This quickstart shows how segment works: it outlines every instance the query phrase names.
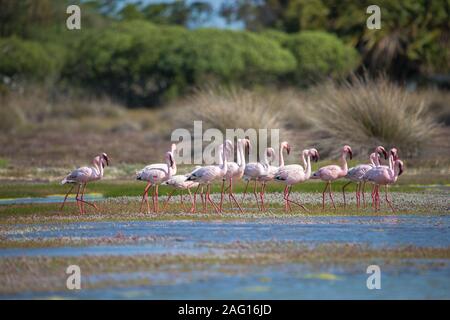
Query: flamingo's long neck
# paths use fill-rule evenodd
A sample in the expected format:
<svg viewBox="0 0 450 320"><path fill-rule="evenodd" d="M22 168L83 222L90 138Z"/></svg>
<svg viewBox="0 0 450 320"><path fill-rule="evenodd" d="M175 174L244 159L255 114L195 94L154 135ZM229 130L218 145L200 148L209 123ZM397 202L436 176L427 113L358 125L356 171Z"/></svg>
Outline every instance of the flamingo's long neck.
<svg viewBox="0 0 450 320"><path fill-rule="evenodd" d="M346 157L346 152L343 152L341 156L341 166L342 172L344 176L346 175L348 171L348 167Z"/></svg>
<svg viewBox="0 0 450 320"><path fill-rule="evenodd" d="M103 166L101 162L100 158L96 157L93 162L94 168L98 178L102 178L104 173Z"/></svg>
<svg viewBox="0 0 450 320"><path fill-rule="evenodd" d="M282 145L281 144L279 151L279 167L283 167L284 165L283 150L284 146Z"/></svg>
<svg viewBox="0 0 450 320"><path fill-rule="evenodd" d="M311 163L310 158L311 158L309 153L308 152L307 158L307 162L305 166L306 170L306 179L309 179L311 175ZM305 162L305 156L303 152L303 159Z"/></svg>
<svg viewBox="0 0 450 320"><path fill-rule="evenodd" d="M375 167L381 166L380 165L380 157L378 153L372 153L370 156L370 164Z"/></svg>
<svg viewBox="0 0 450 320"><path fill-rule="evenodd" d="M169 169L169 175L170 177L174 175L176 175L177 170L177 166L174 158L172 156L172 165Z"/></svg>
<svg viewBox="0 0 450 320"><path fill-rule="evenodd" d="M393 167L393 171L394 171L393 177L393 181L394 183L397 179L399 175L400 171L400 165L396 165L397 163L393 161L393 158L392 160L394 169ZM391 158L390 161L391 163Z"/></svg>
<svg viewBox="0 0 450 320"><path fill-rule="evenodd" d="M240 141L238 143L237 162L238 161L239 168L242 172L245 168L246 163L245 161L245 157L243 143L244 142Z"/></svg>
<svg viewBox="0 0 450 320"><path fill-rule="evenodd" d="M305 149L302 153L302 157L303 163L305 170L307 170L308 163L307 163L305 155L308 151L306 150Z"/></svg>
<svg viewBox="0 0 450 320"><path fill-rule="evenodd" d="M227 163L226 148L226 144L224 143L222 148L220 156L222 160L222 165L221 163L220 168L222 175L225 175L227 171Z"/></svg>

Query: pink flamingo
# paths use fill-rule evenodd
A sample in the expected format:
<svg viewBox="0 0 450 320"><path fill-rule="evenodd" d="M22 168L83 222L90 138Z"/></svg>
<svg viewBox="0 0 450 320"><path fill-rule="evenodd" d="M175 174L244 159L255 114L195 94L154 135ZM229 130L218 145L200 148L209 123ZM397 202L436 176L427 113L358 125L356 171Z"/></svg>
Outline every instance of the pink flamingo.
<svg viewBox="0 0 450 320"><path fill-rule="evenodd" d="M390 149L389 154L389 164L388 166L384 165L380 165L376 166L367 172L366 173L363 177L364 184L363 185L363 193L365 188L365 183L368 182L368 178L369 176L368 174L371 170L376 168L381 169L392 169L392 165L393 165L395 161L399 159L398 154L398 149L394 147ZM378 201L379 203L379 195L377 191L377 189L374 184L374 186L372 189L371 195L372 197L372 207L376 209L377 203Z"/></svg>
<svg viewBox="0 0 450 320"><path fill-rule="evenodd" d="M222 179L226 175L227 171L227 148L233 148L231 141L227 140L226 139L225 143L220 145L218 149L221 160L222 158L222 163L218 165L212 165L201 167L195 170L188 176L187 181L191 181L198 182L199 184L194 194L194 206L191 211L194 212L196 211L195 202L196 204L196 196L200 187L206 184L206 190L204 207L204 211L206 214L208 200L218 214L220 212L219 209L214 202L210 199L210 187L211 183L218 179Z"/></svg>
<svg viewBox="0 0 450 320"><path fill-rule="evenodd" d="M344 207L346 206L346 202L345 189L347 186L353 182L357 183L356 194L357 208L361 207L360 206L360 194L362 185L365 184L364 177L365 173L374 167L381 165L379 160L382 155L387 160L387 152L383 146L379 146L374 150L376 151L369 156L370 164L361 164L357 166L350 168L345 178L351 180L345 184L342 188L343 197L344 201ZM365 208L365 196L364 192L362 193L364 206Z"/></svg>
<svg viewBox="0 0 450 320"><path fill-rule="evenodd" d="M232 199L238 207L241 213L243 212L241 207L234 195L232 190L233 180L235 181L241 179L243 176L246 165L244 149L245 147L250 148L251 146L249 139L237 139L237 162L228 161L227 166L227 172L224 177L224 181L227 180L229 181L229 186L224 190L229 192L228 197L232 206ZM222 212L223 196L223 192L221 195L221 200L219 208Z"/></svg>
<svg viewBox="0 0 450 320"><path fill-rule="evenodd" d="M367 172L366 175L367 180L375 184L375 210L380 210L379 189L380 184L385 186L385 199L388 204L393 212L395 211L390 200L388 196L388 185L393 184L397 181L398 177L403 173L403 162L399 159L394 160L394 156L389 158L389 169L385 166L376 167Z"/></svg>
<svg viewBox="0 0 450 320"><path fill-rule="evenodd" d="M173 188L172 192L169 195L167 199L163 208L163 212L164 211L170 200L173 194L176 190L180 190L180 197L181 205L183 206L183 210L186 210L183 201L183 190L187 190L193 207L193 198L191 192L191 188L196 188L198 185L198 183L193 181L187 181L187 179L188 175L175 175L166 181L161 184L163 185L167 185Z"/></svg>
<svg viewBox="0 0 450 320"><path fill-rule="evenodd" d="M289 199L289 194L290 196L292 186L299 183L307 181L311 175L311 157L316 163L319 159L319 154L317 150L313 148L314 149L307 149L303 150L302 154L302 158L304 167L297 164L287 165L280 168L275 175L275 180L280 181L286 184L284 191L285 211L291 210L290 202L299 206L306 211L308 211L302 204Z"/></svg>
<svg viewBox="0 0 450 320"><path fill-rule="evenodd" d="M327 182L324 190L322 194L323 196L323 210L325 207L325 193L328 187L330 199L333 205L334 209L336 209L333 198L331 190L331 182L346 176L348 171L348 167L346 159L347 153L352 160L352 151L350 146L345 145L342 150L342 154L340 160L340 165L329 165L321 168L317 171L310 177L313 179L320 179Z"/></svg>
<svg viewBox="0 0 450 320"><path fill-rule="evenodd" d="M242 199L244 201L248 187L250 181L254 181L254 188L253 192L259 211L265 210L264 201L265 190L267 182L272 181L274 178L276 173L279 168L284 166L283 150L286 150L287 154L289 154L291 149L290 145L285 141L280 144L279 155L279 161L280 167L272 166L268 159L269 156L272 160L275 156L275 152L273 148L266 148L263 162L251 163L247 164L244 171L244 178L247 182ZM259 205L257 193L257 182L261 182L262 186L260 194L261 208Z"/></svg>
<svg viewBox="0 0 450 320"><path fill-rule="evenodd" d="M136 175L136 179L142 181L147 181L147 185L144 191L142 198L140 210L141 212L145 200L147 207L147 213L150 213L150 210L148 198L148 192L151 186L153 186L152 198L153 204L153 211L158 214L158 185L166 181L176 174L177 169L173 154L176 149L176 145L172 143L171 147L171 151L166 152L165 157L165 163L161 163L149 165L139 171Z"/></svg>
<svg viewBox="0 0 450 320"><path fill-rule="evenodd" d="M64 178L61 182L62 186L63 185L68 183L73 185L67 193L61 206L60 211L64 208L65 203L70 192L72 191L76 184L78 184L78 188L76 197L77 205L80 211L80 214L86 213L84 207L84 203L88 204L98 210L97 206L93 203L88 202L84 200L85 189L88 182L94 181L102 179L105 165L109 165L109 159L106 153L102 153L101 155L97 156L93 159L93 167L81 167L73 171ZM81 198L79 198L80 190L81 188Z"/></svg>

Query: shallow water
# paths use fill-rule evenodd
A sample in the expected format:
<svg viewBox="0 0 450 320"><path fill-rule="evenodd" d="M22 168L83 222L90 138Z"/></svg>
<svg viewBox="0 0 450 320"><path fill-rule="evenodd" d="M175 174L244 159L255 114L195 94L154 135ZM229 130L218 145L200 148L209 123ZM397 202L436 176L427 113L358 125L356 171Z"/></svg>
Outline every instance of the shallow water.
<svg viewBox="0 0 450 320"><path fill-rule="evenodd" d="M445 267L440 267L421 269L420 265L427 265L426 261L416 266L399 269L391 267L382 267L381 290L369 290L366 285L367 277L366 270L367 266L362 264L356 265L350 270L338 267L312 267L299 264L290 264L261 267L241 267L232 274L225 274L211 266L208 270L189 272L174 277L172 273L154 273L110 274L91 278L90 281L112 279L149 279L153 285L145 285L126 287L112 287L105 289L95 289L46 293L27 293L11 296L6 296L2 298L71 299L252 299L441 299L450 297L450 268L448 260Z"/></svg>
<svg viewBox="0 0 450 320"><path fill-rule="evenodd" d="M23 204L34 204L57 203L62 203L66 194L62 194L60 195L51 195L44 197L32 197L14 198L0 199L0 205ZM105 199L102 194L98 193L86 193L84 196L84 200L89 201L96 201ZM75 202L75 195L71 194L67 199L67 202Z"/></svg>
<svg viewBox="0 0 450 320"><path fill-rule="evenodd" d="M273 219L263 219L255 221L213 221L209 222L199 221L157 221L115 222L90 222L55 224L18 225L6 232L2 232L2 236L12 240L28 239L53 239L64 237L79 239L89 239L109 237L154 237L152 242L121 245L46 248L16 249L0 249L0 256L39 255L124 254L183 253L197 253L205 250L204 246L216 243L220 244L238 241L258 242L275 240L280 241L292 241L313 245L332 242L365 244L377 247L384 247L405 245L450 247L450 216L403 216L341 217L331 216Z"/></svg>
<svg viewBox="0 0 450 320"><path fill-rule="evenodd" d="M262 219L251 221L173 221L91 222L55 224L17 225L1 232L1 236L10 239L53 239L64 237L75 239L87 239L125 237L134 237L145 239L132 244L94 245L71 247L16 249L0 249L0 257L46 255L56 256L156 254L165 253L201 254L213 250L228 250L213 248L217 245L235 242L290 241L297 243L315 245L323 243L355 243L384 248L410 245L432 247L450 247L450 216L403 216L375 216L369 217L333 216ZM366 286L366 265L358 262L351 266L325 265L312 266L294 263L265 266L246 265L242 266L213 265L201 270L189 271L166 270L155 273L130 273L102 274L88 278L91 283L108 279L118 280L149 279L151 284L112 287L75 291L31 293L26 292L11 296L0 296L0 298L30 298L137 299L307 299L390 299L405 298L409 299L450 298L450 260L416 260L406 264L385 264L381 261L372 261L382 267L382 290L368 290Z"/></svg>

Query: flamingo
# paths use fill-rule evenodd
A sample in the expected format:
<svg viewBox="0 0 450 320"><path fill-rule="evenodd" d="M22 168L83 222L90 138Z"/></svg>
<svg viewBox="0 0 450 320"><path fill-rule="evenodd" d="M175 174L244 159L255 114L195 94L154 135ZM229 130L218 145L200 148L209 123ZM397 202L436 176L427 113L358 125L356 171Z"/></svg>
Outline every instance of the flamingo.
<svg viewBox="0 0 450 320"><path fill-rule="evenodd" d="M175 175L166 181L161 184L163 185L167 185L173 188L173 190L169 195L163 208L163 212L164 211L170 200L173 194L176 190L181 190L180 197L181 203L185 211L185 207L183 201L183 191L187 189L192 204L193 206L193 200L191 192L191 188L196 188L198 185L198 183L193 181L187 181L188 174L185 175ZM197 166L196 169L201 167Z"/></svg>
<svg viewBox="0 0 450 320"><path fill-rule="evenodd" d="M254 181L254 188L253 192L259 211L265 210L264 203L264 195L265 187L267 182L273 180L276 173L279 167L272 166L268 159L269 156L272 160L275 156L275 152L273 148L266 148L264 155L264 158L262 162L256 162L247 164L244 171L244 178L247 182L245 189L243 194L242 201L244 201L248 187L250 181ZM279 155L280 163L280 167L284 166L283 150L286 149L288 155L291 149L290 145L285 141L280 144ZM261 204L261 208L259 205L257 193L257 182L262 182L262 188L260 194Z"/></svg>
<svg viewBox="0 0 450 320"><path fill-rule="evenodd" d="M211 183L218 179L222 179L226 175L227 171L227 148L233 148L232 144L230 140L226 140L225 143L220 145L218 149L222 162L218 165L214 165L204 166L199 168L195 170L187 177L187 181L193 181L199 183L194 194L194 205L191 211L194 212L196 211L195 203L196 201L196 196L200 187L206 184L206 190L204 208L205 213L207 209L207 202L209 201L214 208L216 213L220 213L219 209L214 202L210 199L210 187Z"/></svg>
<svg viewBox="0 0 450 320"><path fill-rule="evenodd" d="M60 211L64 208L65 203L70 192L72 191L76 184L78 184L78 188L76 197L77 205L80 211L80 214L86 213L84 207L84 203L88 204L98 210L97 206L93 203L88 202L84 200L84 196L87 183L93 181L99 180L103 178L104 169L105 165L109 165L109 159L106 153L102 153L101 155L97 156L93 159L93 167L81 167L73 171L64 178L61 182L62 185L69 183L73 185L67 193L61 206ZM80 190L81 188L81 198L79 198Z"/></svg>
<svg viewBox="0 0 450 320"><path fill-rule="evenodd" d="M321 168L317 171L312 174L311 179L320 179L327 182L324 190L322 194L323 196L323 210L325 207L325 193L328 187L330 199L333 205L334 209L336 209L333 198L331 190L331 182L346 176L348 171L348 167L346 159L347 153L352 160L352 151L351 146L345 145L342 150L342 154L340 160L340 165L329 165Z"/></svg>
<svg viewBox="0 0 450 320"><path fill-rule="evenodd" d="M388 166L384 165L380 165L376 166L368 171L363 177L364 184L363 185L363 192L364 194L365 184L368 180L368 172L372 170L373 169L392 169L392 166L395 161L399 159L398 154L398 149L394 147L390 149L389 154L389 164ZM377 188L376 189L374 185L371 195L372 197L372 207L376 207L379 200L379 196Z"/></svg>
<svg viewBox="0 0 450 320"><path fill-rule="evenodd" d="M366 179L371 182L375 184L375 210L380 210L379 191L379 186L384 184L385 188L385 199L388 204L393 212L396 212L388 196L388 185L393 184L397 181L398 177L403 173L404 169L403 162L399 159L394 160L393 155L389 159L389 169L385 166L376 167L366 173Z"/></svg>
<svg viewBox="0 0 450 320"><path fill-rule="evenodd" d="M356 194L357 208L361 207L360 206L360 197L361 187L365 184L364 177L365 173L374 167L379 166L380 162L379 160L382 155L387 160L387 152L383 146L377 146L374 153L369 156L370 164L361 164L357 166L350 168L345 178L351 180L345 184L342 188L343 197L344 201L344 207L346 206L346 202L345 189L347 186L353 182L357 183ZM363 191L363 202L365 208L365 195Z"/></svg>
<svg viewBox="0 0 450 320"><path fill-rule="evenodd" d="M270 163L269 162L267 173L259 178L259 181L262 183L260 195L261 203L261 207L265 212L264 199L265 194L265 190L267 183L268 182L274 180L275 176L277 172L280 168L284 167L284 162L283 151L285 148L288 155L289 155L291 148L289 144L285 141L281 143L279 151L279 166L274 166ZM273 148L269 148L269 150L272 160L275 156L275 153Z"/></svg>
<svg viewBox="0 0 450 320"><path fill-rule="evenodd" d="M316 163L319 159L319 153L315 148L303 150L302 154L302 158L304 167L300 165L296 164L288 165L279 168L275 176L275 180L280 181L286 184L284 191L285 211L291 210L290 203L293 203L299 206L306 211L308 211L302 204L291 200L289 198L292 186L299 183L304 182L310 178L311 174L311 157Z"/></svg>
<svg viewBox="0 0 450 320"><path fill-rule="evenodd" d="M152 164L147 166L141 170L136 173L136 180L147 181L147 185L144 191L142 198L140 210L141 212L145 200L147 204L147 213L150 213L150 209L148 199L148 192L151 186L153 186L152 198L153 202L153 209L155 213L158 213L158 185L170 179L174 175L176 174L177 169L173 154L176 149L176 145L172 143L170 151L166 152L165 157L165 163Z"/></svg>
<svg viewBox="0 0 450 320"><path fill-rule="evenodd" d="M226 191L228 190L229 201L232 205L232 199L238 207L241 213L243 212L241 206L237 201L234 195L232 190L233 180L238 180L243 177L246 164L245 158L244 147L251 148L250 139L237 139L237 163L229 161L227 164L227 172L224 177L224 181L227 180L229 181L228 187L224 190ZM223 192L221 195L221 200L219 208L221 212L222 209L223 197Z"/></svg>

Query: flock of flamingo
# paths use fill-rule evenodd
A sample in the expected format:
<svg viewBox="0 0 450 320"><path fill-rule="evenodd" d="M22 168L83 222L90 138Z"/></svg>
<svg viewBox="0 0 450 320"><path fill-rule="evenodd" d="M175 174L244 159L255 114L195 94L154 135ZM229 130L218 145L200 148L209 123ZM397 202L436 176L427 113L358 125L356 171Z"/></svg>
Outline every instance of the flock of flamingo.
<svg viewBox="0 0 450 320"><path fill-rule="evenodd" d="M380 210L380 199L379 190L380 186L385 186L385 199L391 210L395 211L388 195L388 185L395 183L403 171L403 162L398 158L398 149L392 148L388 154L384 147L378 146L369 157L369 163L358 165L349 169L347 163L347 157L352 158L352 148L346 144L342 149L342 153L338 165L327 165L312 174L311 167L311 161L319 161L319 152L314 148L302 150L301 157L303 165L295 164L285 165L283 156L284 150L289 155L291 148L286 141L281 143L278 153L279 166L272 165L277 155L273 148L266 148L262 161L246 163L245 154L246 149L250 149L251 145L249 139L237 139L237 162L227 160L234 157L234 145L229 139L219 146L217 150L220 160L218 165L197 166L191 173L176 176L177 168L174 156L176 145L172 143L170 151L165 153L165 163L151 164L136 173L136 179L148 182L143 193L140 209L141 213L145 203L147 207L147 213L151 212L148 197L148 193L152 187L152 209L155 213L159 213L158 192L158 185L166 185L173 188L166 201L162 211L164 211L176 190L181 190L180 197L182 207L186 210L183 200L183 191L187 190L190 198L191 207L189 211L193 213L197 211L196 205L198 193L200 195L204 212L208 211L208 202L218 214L223 211L224 196L227 192L231 207L235 204L239 211L243 213L243 204L246 198L249 183L253 181L253 192L258 210L263 211L267 210L264 202L264 198L267 182L274 181L284 183L284 210L287 212L292 210L291 204L296 205L308 212L308 209L301 203L290 199L291 190L293 186L311 179L319 179L326 182L322 195L322 208L325 209L325 199L327 191L333 208L336 209L331 188L331 183L338 179L346 178L350 181L342 187L344 206L346 206L345 188L352 182L357 183L356 193L357 207L361 206L361 193L363 198L363 205L366 206L365 195L365 186L367 182L373 184L372 195L372 207L376 210ZM77 205L81 214L85 213L84 203L97 209L96 204L83 200L87 183L102 179L105 166L109 165L109 158L105 152L93 159L93 167L82 167L73 171L62 180L61 184L69 183L73 185L67 193L62 204L61 209L63 208L68 196L75 186L79 185L76 196ZM233 183L241 179L247 183L240 203L233 192ZM218 205L210 197L212 183L221 182L221 196ZM381 165L381 157L389 161L387 165ZM260 190L258 196L258 184L260 184ZM190 191L195 188L194 194Z"/></svg>

